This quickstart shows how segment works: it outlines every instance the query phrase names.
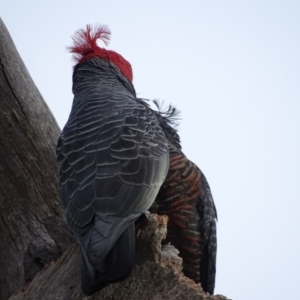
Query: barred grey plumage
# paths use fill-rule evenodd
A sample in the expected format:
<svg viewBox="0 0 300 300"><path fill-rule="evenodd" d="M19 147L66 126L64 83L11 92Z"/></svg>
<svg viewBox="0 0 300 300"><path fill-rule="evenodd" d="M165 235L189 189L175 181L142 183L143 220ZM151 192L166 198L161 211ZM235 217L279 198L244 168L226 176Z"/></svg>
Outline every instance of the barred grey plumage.
<svg viewBox="0 0 300 300"><path fill-rule="evenodd" d="M60 179L61 197L67 220L73 233L81 247L83 259L82 282L82 287L85 294L90 295L109 284L126 278L130 273L133 267L135 252L135 229L134 222L141 214L150 208L166 175L169 164L167 141L154 112L140 101L136 97L133 85L112 62L100 58L96 56L76 66L73 76L73 87L74 99L72 109L67 123L62 132L57 145L57 156L60 172Z"/></svg>

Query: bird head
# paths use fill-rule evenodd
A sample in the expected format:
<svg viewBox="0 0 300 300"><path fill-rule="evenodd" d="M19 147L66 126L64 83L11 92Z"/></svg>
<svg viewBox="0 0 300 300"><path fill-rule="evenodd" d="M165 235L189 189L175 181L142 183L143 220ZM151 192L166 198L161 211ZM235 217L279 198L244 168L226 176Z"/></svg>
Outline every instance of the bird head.
<svg viewBox="0 0 300 300"><path fill-rule="evenodd" d="M133 78L132 69L130 63L126 60L118 53L114 51L99 47L97 44L98 39L102 40L107 46L110 39L111 32L109 28L105 25L98 25L94 27L94 29L92 25L87 25L85 29L80 29L76 31L72 38L73 40L73 45L67 48L69 52L74 54L73 57L77 64L80 64L94 57L98 57L109 62L113 63L131 83Z"/></svg>

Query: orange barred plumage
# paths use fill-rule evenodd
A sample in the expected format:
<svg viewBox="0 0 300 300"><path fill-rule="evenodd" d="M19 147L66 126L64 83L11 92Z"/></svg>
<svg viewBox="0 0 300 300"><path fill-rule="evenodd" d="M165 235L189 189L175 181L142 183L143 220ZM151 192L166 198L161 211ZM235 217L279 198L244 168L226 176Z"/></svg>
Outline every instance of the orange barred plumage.
<svg viewBox="0 0 300 300"><path fill-rule="evenodd" d="M161 188L155 202L152 211L162 215L168 215L169 219L167 230L167 236L164 244L170 243L178 249L183 260L183 271L186 276L192 279L197 283L201 283L203 289L213 295L215 282L217 241L216 234L216 221L217 215L210 189L205 177L199 168L184 155L181 150L180 140L176 130L170 126L172 116L175 112L174 108L170 107L167 113L159 113L160 124L163 129L168 141L170 160L168 173L166 179Z"/></svg>

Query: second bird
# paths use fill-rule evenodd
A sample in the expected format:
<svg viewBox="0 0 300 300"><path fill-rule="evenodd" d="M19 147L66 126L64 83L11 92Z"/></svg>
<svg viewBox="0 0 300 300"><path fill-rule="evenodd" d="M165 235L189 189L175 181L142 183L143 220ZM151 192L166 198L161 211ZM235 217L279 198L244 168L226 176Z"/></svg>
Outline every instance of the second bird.
<svg viewBox="0 0 300 300"><path fill-rule="evenodd" d="M168 141L170 160L169 170L166 179L159 192L151 211L167 215L169 219L167 227L167 237L164 243L170 243L178 249L183 260L183 271L186 276L201 284L204 291L213 294L215 285L217 245L216 226L217 213L209 185L204 175L198 167L186 157L182 151L179 136L177 132L172 126L174 118L177 114L176 108L170 106L168 111L164 112L157 112L157 116ZM155 100L155 104L159 107L158 103Z"/></svg>

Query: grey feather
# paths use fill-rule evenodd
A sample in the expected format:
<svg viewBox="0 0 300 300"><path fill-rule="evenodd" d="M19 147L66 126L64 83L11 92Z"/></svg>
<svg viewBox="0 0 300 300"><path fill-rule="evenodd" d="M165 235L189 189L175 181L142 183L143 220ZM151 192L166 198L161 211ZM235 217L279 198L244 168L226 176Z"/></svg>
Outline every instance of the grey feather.
<svg viewBox="0 0 300 300"><path fill-rule="evenodd" d="M166 139L155 114L146 104L136 98L133 86L120 72L115 66L98 58L94 58L76 67L73 77L73 87L74 99L72 109L68 121L61 134L57 147L57 157L60 170L60 180L61 196L67 219L71 229L81 246L84 261L83 276L82 280L84 292L89 295L108 284L122 279L130 274L134 259L134 221L151 206L166 175L169 162L168 148Z"/></svg>

